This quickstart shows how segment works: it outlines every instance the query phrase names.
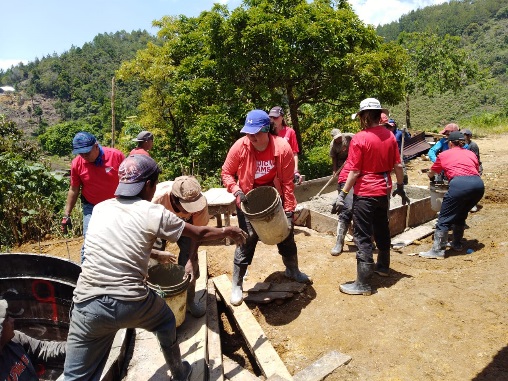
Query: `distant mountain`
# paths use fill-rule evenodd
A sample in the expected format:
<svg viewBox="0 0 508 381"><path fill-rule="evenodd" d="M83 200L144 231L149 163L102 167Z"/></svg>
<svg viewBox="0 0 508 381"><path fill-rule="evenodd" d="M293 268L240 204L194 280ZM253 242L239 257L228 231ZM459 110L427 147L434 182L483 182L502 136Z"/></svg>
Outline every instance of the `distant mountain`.
<svg viewBox="0 0 508 381"><path fill-rule="evenodd" d="M134 58L137 51L145 48L148 42L157 43L157 39L145 31L134 31L130 33L121 31L114 33L97 35L91 43L86 43L81 47L73 47L61 55L53 54L26 64L21 64L0 73L0 85L15 86L16 92L8 96L0 94L0 111L16 121L18 127L28 133L37 133L43 131L46 126L62 121L83 120L92 125L111 125L111 108L110 101L112 81L115 72L123 62ZM126 117L135 113L140 91L139 85L117 83L115 90L119 96L115 107L118 123Z"/></svg>
<svg viewBox="0 0 508 381"><path fill-rule="evenodd" d="M432 98L424 97L413 98L411 106L411 118L413 126L425 126L431 120L433 124L443 124L450 120L459 121L469 121L473 118L489 118L493 115L506 113L508 105L508 0L479 0L459 1L453 0L446 3L427 7L413 11L403 16L398 21L377 27L377 32L388 41L396 40L401 32L420 32L429 31L442 36L446 34L460 37L464 48L479 62L480 68L488 73L483 84L472 85L457 94L448 94ZM397 116L402 121L404 105L400 104L391 108Z"/></svg>

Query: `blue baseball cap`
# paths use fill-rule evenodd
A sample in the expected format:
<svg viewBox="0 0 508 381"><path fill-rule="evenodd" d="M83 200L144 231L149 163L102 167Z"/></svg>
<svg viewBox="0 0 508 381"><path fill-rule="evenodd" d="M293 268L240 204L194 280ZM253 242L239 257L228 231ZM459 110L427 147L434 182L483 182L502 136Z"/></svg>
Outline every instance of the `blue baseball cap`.
<svg viewBox="0 0 508 381"><path fill-rule="evenodd" d="M74 136L72 144L73 144L73 149L72 153L74 154L89 153L97 141L95 136L87 132L83 132L79 132Z"/></svg>
<svg viewBox="0 0 508 381"><path fill-rule="evenodd" d="M269 132L270 124L270 119L268 115L265 111L261 110L251 110L247 115L244 126L240 132L248 134L255 134L261 131L264 132Z"/></svg>

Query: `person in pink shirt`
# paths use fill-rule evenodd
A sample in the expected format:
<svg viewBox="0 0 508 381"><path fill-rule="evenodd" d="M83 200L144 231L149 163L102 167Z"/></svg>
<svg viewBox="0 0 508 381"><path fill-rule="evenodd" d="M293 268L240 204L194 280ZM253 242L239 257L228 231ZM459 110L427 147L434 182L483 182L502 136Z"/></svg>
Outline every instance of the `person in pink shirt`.
<svg viewBox="0 0 508 381"><path fill-rule="evenodd" d="M289 127L286 122L284 118L284 112L281 106L275 106L270 110L269 115L272 126L273 132L278 136L284 138L288 142L291 147L293 154L295 162L295 166L294 181L297 184L301 184L302 180L303 180L298 168L298 159L299 149L296 134L293 128Z"/></svg>
<svg viewBox="0 0 508 381"><path fill-rule="evenodd" d="M132 139L132 141L137 142L138 146L132 150L131 149L130 155L139 154L147 155L150 156L149 152L148 152L153 146L154 137L153 134L148 131L141 131L137 136L136 138Z"/></svg>
<svg viewBox="0 0 508 381"><path fill-rule="evenodd" d="M345 184L340 193L336 202L339 208L344 205L346 197L354 185L353 206L354 240L357 247L357 278L355 282L340 284L340 291L352 295L368 295L372 294L371 279L374 272L382 276L389 276L390 254L390 235L388 218L390 195L392 184L390 173L394 169L397 180L397 188L392 195L401 195L403 204L409 201L404 189L402 166L397 144L394 135L380 123L381 112L388 113L376 98L367 98L361 102L359 112L353 115L353 119L359 116L362 130L353 136L349 149L348 160L351 167ZM374 263L372 238L373 234L378 250L377 263Z"/></svg>
<svg viewBox="0 0 508 381"><path fill-rule="evenodd" d="M70 215L80 195L83 214L83 235L86 239L86 234L94 206L103 201L114 197L114 193L119 182L118 177L118 169L121 163L125 158L123 153L117 149L101 146L94 135L87 132L78 132L73 139L73 154L78 155L72 160L71 167L71 174L70 187L67 197L64 215L61 222L62 233L66 233L72 225ZM82 247L81 254L81 262L84 260Z"/></svg>
<svg viewBox="0 0 508 381"><path fill-rule="evenodd" d="M243 278L247 271L247 267L251 264L259 237L248 219L241 209L240 204L247 202L246 194L251 190L260 186L271 186L276 188L281 197L284 210L291 228L288 237L277 245L279 252L286 267L285 276L301 283L312 283L312 279L298 269L297 247L294 238L293 214L297 204L294 192L294 168L295 164L292 149L284 139L270 133L270 118L264 110L252 110L247 115L245 124L240 132L246 135L237 140L230 149L223 165L221 175L223 183L229 192L234 194L237 199L237 215L239 227L249 234L246 243L236 247L234 259L231 304L236 306L241 304L243 300Z"/></svg>
<svg viewBox="0 0 508 381"><path fill-rule="evenodd" d="M448 238L448 231L453 230L453 239L451 246L453 250L459 251L463 250L462 240L464 233L465 224L469 211L480 201L484 194L484 184L479 173L479 162L477 157L473 152L463 148L465 144L465 138L463 133L459 131L452 131L448 136L448 150L441 152L428 173L431 182L435 181L435 176L443 171L448 180L449 188L443 199L434 235L433 247L428 252L420 252L418 256L426 258L444 259Z"/></svg>

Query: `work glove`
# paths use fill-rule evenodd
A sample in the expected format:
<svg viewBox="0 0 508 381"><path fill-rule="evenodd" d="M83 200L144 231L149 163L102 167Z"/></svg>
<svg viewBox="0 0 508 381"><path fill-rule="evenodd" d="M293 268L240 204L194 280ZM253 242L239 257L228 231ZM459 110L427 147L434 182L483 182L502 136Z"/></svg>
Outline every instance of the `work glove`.
<svg viewBox="0 0 508 381"><path fill-rule="evenodd" d="M336 200L332 206L331 213L332 214L340 214L340 213L344 207L345 199L347 195L347 193L342 190L341 190Z"/></svg>
<svg viewBox="0 0 508 381"><path fill-rule="evenodd" d="M289 228L292 229L293 227L293 219L294 213L292 212L285 212L287 219Z"/></svg>
<svg viewBox="0 0 508 381"><path fill-rule="evenodd" d="M302 183L302 178L301 174L297 171L294 173L294 177L293 182L298 185Z"/></svg>
<svg viewBox="0 0 508 381"><path fill-rule="evenodd" d="M244 191L239 190L238 191L234 193L234 197L235 196L237 200L237 204L240 205L240 203L248 203L248 200L246 196L243 192Z"/></svg>
<svg viewBox="0 0 508 381"><path fill-rule="evenodd" d="M62 234L67 234L70 228L72 231L72 222L70 217L68 216L64 216L61 221L61 230Z"/></svg>
<svg viewBox="0 0 508 381"><path fill-rule="evenodd" d="M436 182L435 176L433 176L429 178L430 180L430 185L435 185L435 180Z"/></svg>
<svg viewBox="0 0 508 381"><path fill-rule="evenodd" d="M394 196L399 195L402 199L402 205L409 204L410 202L410 200L406 193L404 189L404 184L397 184L397 187L395 191L393 191L392 196L392 197L396 197Z"/></svg>

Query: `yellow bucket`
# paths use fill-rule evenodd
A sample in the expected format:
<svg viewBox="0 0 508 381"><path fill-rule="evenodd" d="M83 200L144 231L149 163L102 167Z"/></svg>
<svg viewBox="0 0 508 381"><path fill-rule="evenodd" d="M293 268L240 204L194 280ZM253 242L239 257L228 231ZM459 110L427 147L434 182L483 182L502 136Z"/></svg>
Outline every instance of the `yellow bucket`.
<svg viewBox="0 0 508 381"><path fill-rule="evenodd" d="M187 300L187 290L190 279L189 275L184 278L185 270L182 266L175 264L158 264L148 269L148 280L146 284L160 296L165 299L166 303L171 309L175 316L177 328L185 321L186 312L187 308L186 304Z"/></svg>

